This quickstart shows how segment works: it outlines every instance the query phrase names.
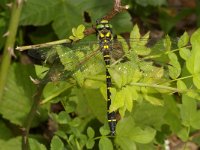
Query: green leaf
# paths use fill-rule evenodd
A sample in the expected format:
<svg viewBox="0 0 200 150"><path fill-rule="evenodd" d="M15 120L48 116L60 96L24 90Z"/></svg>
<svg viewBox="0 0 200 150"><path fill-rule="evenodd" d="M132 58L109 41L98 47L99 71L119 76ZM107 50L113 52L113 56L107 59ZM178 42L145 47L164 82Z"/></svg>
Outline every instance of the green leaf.
<svg viewBox="0 0 200 150"><path fill-rule="evenodd" d="M184 125L188 127L192 126L191 125L192 119L193 121L193 116L195 116L197 112L196 108L197 106L196 101L192 98L189 97L185 95L183 95L182 98L182 104L180 108L181 112L181 117Z"/></svg>
<svg viewBox="0 0 200 150"><path fill-rule="evenodd" d="M185 84L182 80L178 80L177 83L177 87L178 89L183 91L187 90L187 86Z"/></svg>
<svg viewBox="0 0 200 150"><path fill-rule="evenodd" d="M128 118L124 118L124 119L119 121L117 126L116 131L118 136L116 137L116 140L120 141L118 140L120 139L117 139L118 137L123 138L122 137L127 139L133 142L136 142L146 144L152 141L155 136L156 133L155 130L149 127L147 127L143 129L139 128L141 127L136 127L134 122L132 118L133 117L126 117Z"/></svg>
<svg viewBox="0 0 200 150"><path fill-rule="evenodd" d="M177 134L180 139L185 142L188 141L189 137L188 132L188 128L184 127L186 128L182 128Z"/></svg>
<svg viewBox="0 0 200 150"><path fill-rule="evenodd" d="M23 25L34 25L36 26L41 25L45 25L51 22L53 19L57 14L55 12L55 8L57 8L60 2L58 1L46 0L42 1L38 0L28 0L23 7L22 13L20 20L20 24Z"/></svg>
<svg viewBox="0 0 200 150"><path fill-rule="evenodd" d="M93 148L95 143L94 139L89 139L86 144L87 149L92 149Z"/></svg>
<svg viewBox="0 0 200 150"><path fill-rule="evenodd" d="M184 32L184 33L180 38L178 41L178 46L179 48L183 47L187 45L189 41L189 36L187 32Z"/></svg>
<svg viewBox="0 0 200 150"><path fill-rule="evenodd" d="M63 150L64 149L64 145L60 138L58 136L54 136L51 141L51 150Z"/></svg>
<svg viewBox="0 0 200 150"><path fill-rule="evenodd" d="M183 47L187 45L189 41L189 36L187 32L184 32L184 33L180 38L178 41L178 46L179 48Z"/></svg>
<svg viewBox="0 0 200 150"><path fill-rule="evenodd" d="M117 91L116 90L116 94L113 94L114 92L115 93L114 89L115 90L116 89L112 88L110 89L111 93L112 93L111 95L111 101L112 99L111 104L109 112L110 110L110 112L115 111L119 108L124 106L125 100L124 94L123 90L121 90Z"/></svg>
<svg viewBox="0 0 200 150"><path fill-rule="evenodd" d="M133 140L139 143L143 143L144 144L148 143L153 140L154 136L155 136L156 132L153 128L147 127L144 129L142 129L138 127L137 127L132 131L134 131L134 135L130 138Z"/></svg>
<svg viewBox="0 0 200 150"><path fill-rule="evenodd" d="M0 130L1 128L0 133L0 138L1 140L5 140L5 141L11 138L12 136L13 138L13 135L11 131L1 119L0 121Z"/></svg>
<svg viewBox="0 0 200 150"><path fill-rule="evenodd" d="M117 70L110 68L109 67L109 72L111 76L112 80L112 82L114 82L117 87L120 88L121 88L122 84L122 79L121 75Z"/></svg>
<svg viewBox="0 0 200 150"><path fill-rule="evenodd" d="M185 48L179 48L179 53L182 59L183 58L185 60L186 60L190 57L191 53L189 49L184 47Z"/></svg>
<svg viewBox="0 0 200 150"><path fill-rule="evenodd" d="M61 81L56 83L50 82L45 86L45 87L43 91L43 94L45 99L41 102L42 104L47 102L55 98L60 95L71 87L71 85L64 81Z"/></svg>
<svg viewBox="0 0 200 150"><path fill-rule="evenodd" d="M101 139L100 137L99 146L99 150L113 150L113 146L111 140L106 137L102 137Z"/></svg>
<svg viewBox="0 0 200 150"><path fill-rule="evenodd" d="M71 120L67 117L68 115L69 114L65 111L61 111L58 115L58 117L56 121L60 124L68 124Z"/></svg>
<svg viewBox="0 0 200 150"><path fill-rule="evenodd" d="M8 140L3 142L3 141L0 140L0 145L1 143L0 150L21 150L22 139L21 136L19 137L12 138ZM46 147L42 144L40 144L37 140L30 138L29 139L30 150L46 150Z"/></svg>
<svg viewBox="0 0 200 150"><path fill-rule="evenodd" d="M59 1L59 3L55 9L56 9L55 12L57 14L54 18L52 26L59 38L65 38L71 34L71 28L78 25L79 24L81 24L82 18L80 9L77 9L77 4L72 2L68 0L64 1Z"/></svg>
<svg viewBox="0 0 200 150"><path fill-rule="evenodd" d="M94 130L90 127L88 127L87 130L87 134L90 139L94 137L95 135L95 134Z"/></svg>
<svg viewBox="0 0 200 150"><path fill-rule="evenodd" d="M164 116L166 112L165 107L157 106L151 104L147 102L144 102L140 104L135 107L134 113L133 115L135 119L135 122L138 124L143 126L148 125L153 127L157 129L160 129L163 123L165 122L164 117ZM153 116L155 117L152 117Z"/></svg>
<svg viewBox="0 0 200 150"><path fill-rule="evenodd" d="M97 117L97 118L100 122L104 122L105 121L106 107L106 103L104 98L100 92L99 90L95 89L81 89L78 91L76 91L76 95L78 92L78 100L79 102L77 106L78 114L81 115L82 113L83 117L88 117L88 113L90 112L91 117ZM105 93L105 89L103 92Z"/></svg>
<svg viewBox="0 0 200 150"><path fill-rule="evenodd" d="M177 77L180 75L181 71L181 66L180 65L177 57L176 54L172 53L169 53L168 56L170 60L169 64L171 65L168 65L169 73L170 77L173 79L179 78Z"/></svg>
<svg viewBox="0 0 200 150"><path fill-rule="evenodd" d="M84 34L85 26L81 24L81 25L78 26L77 29L76 35L78 39L82 39L84 36Z"/></svg>
<svg viewBox="0 0 200 150"><path fill-rule="evenodd" d="M195 129L200 129L200 111L197 111L193 116L191 122L191 126Z"/></svg>
<svg viewBox="0 0 200 150"><path fill-rule="evenodd" d="M134 40L133 41L133 44L131 41L130 45L133 46L134 46L137 41L139 42L141 35L140 34L138 25L136 25L138 24L134 25L133 29L130 34L130 39Z"/></svg>
<svg viewBox="0 0 200 150"><path fill-rule="evenodd" d="M200 57L200 50L199 52L200 46L200 29L199 29L197 30L196 30L193 34L191 38L191 46L192 44L191 56L187 59L186 64L186 66L189 72L194 75L193 80L194 85L199 89L200 89L200 75L199 77L200 71L199 63Z"/></svg>
<svg viewBox="0 0 200 150"><path fill-rule="evenodd" d="M42 144L37 141L38 140L32 139L30 138L29 140L30 150L46 150L46 147Z"/></svg>
<svg viewBox="0 0 200 150"><path fill-rule="evenodd" d="M129 139L122 137L118 136L115 140L115 141L119 146L120 144L120 147L124 150L137 150L137 148L135 142L134 142Z"/></svg>
<svg viewBox="0 0 200 150"><path fill-rule="evenodd" d="M113 26L113 32L116 34L124 33L126 32L130 32L132 28L131 16L130 15L128 12L122 12L124 13L120 13L111 20L110 22ZM98 4L98 2L100 1L96 0ZM109 2L108 0L107 2ZM100 17L102 17L101 15Z"/></svg>
<svg viewBox="0 0 200 150"><path fill-rule="evenodd" d="M142 87L141 90L143 95L145 99L146 100L152 104L155 105L162 106L163 104L162 100L161 102L162 98L161 95L157 90L152 88L148 88Z"/></svg>
<svg viewBox="0 0 200 150"><path fill-rule="evenodd" d="M9 70L8 79L6 83L5 94L3 95L3 99L0 106L0 112L3 116L3 117L7 119L14 124L22 126L31 108L33 101L33 95L34 95L36 91L36 87L31 80L30 77L35 78L36 76L34 72L34 67L30 65L14 64L13 63ZM36 126L39 122L45 120L47 117L47 113L45 109L41 108L38 110L39 112L35 117L34 122L33 120L32 126Z"/></svg>
<svg viewBox="0 0 200 150"><path fill-rule="evenodd" d="M163 5L167 3L166 0L136 0L136 3L142 6L149 6L147 5L155 6L159 6Z"/></svg>
<svg viewBox="0 0 200 150"><path fill-rule="evenodd" d="M99 130L102 136L103 135L108 135L110 132L110 130L107 123L106 125L102 126Z"/></svg>
<svg viewBox="0 0 200 150"><path fill-rule="evenodd" d="M22 141L21 137L16 137L11 139L10 139L7 141L0 141L1 147L0 145L0 150L21 150L21 139Z"/></svg>
<svg viewBox="0 0 200 150"><path fill-rule="evenodd" d="M133 100L131 91L128 85L127 87L123 88L124 90L123 91L125 98L125 106L128 111L131 112L133 107Z"/></svg>

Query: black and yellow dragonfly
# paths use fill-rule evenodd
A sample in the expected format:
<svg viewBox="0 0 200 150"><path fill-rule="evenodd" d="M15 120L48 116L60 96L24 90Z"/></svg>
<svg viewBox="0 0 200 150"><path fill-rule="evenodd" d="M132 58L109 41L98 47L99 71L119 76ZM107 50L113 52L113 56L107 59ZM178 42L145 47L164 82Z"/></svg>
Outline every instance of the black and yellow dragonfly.
<svg viewBox="0 0 200 150"><path fill-rule="evenodd" d="M97 41L94 42L81 40L77 42L73 42L68 44L61 44L44 48L31 46L33 50L29 50L28 52L30 56L44 61L43 63L50 68L46 77L41 79L41 83L63 80L71 82L76 82L80 87L85 86L92 87L95 83L95 81L103 83L98 87L107 101L107 117L109 124L111 135L115 135L116 122L116 111L119 111L120 115L123 117L126 111L131 111L133 107L133 101L144 99L155 105L162 105L162 94L171 94L177 92L181 92L200 99L199 95L195 95L193 91L198 89L194 82L190 82L193 78L194 74L187 70L187 63L191 50L191 46L189 42L189 37L185 34L179 39L171 40L167 35L165 39L157 41L149 39L149 32L142 37L137 26L134 27L129 39L125 39L120 36L114 37L112 31L112 25L106 20L102 19L97 22L96 30L97 34Z"/></svg>

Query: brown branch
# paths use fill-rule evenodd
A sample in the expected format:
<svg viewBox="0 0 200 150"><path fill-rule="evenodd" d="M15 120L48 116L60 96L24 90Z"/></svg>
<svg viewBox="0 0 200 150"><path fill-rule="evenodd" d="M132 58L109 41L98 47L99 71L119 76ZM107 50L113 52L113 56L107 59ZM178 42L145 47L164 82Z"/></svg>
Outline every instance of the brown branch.
<svg viewBox="0 0 200 150"><path fill-rule="evenodd" d="M108 11L107 15L103 16L102 19L110 20L119 13L124 11L128 9L129 7L128 5L122 6L121 4L121 0L114 0L114 5L113 9L109 12ZM95 27L94 25L93 27L89 28L84 31L84 35L87 36L91 34L94 34L96 32Z"/></svg>

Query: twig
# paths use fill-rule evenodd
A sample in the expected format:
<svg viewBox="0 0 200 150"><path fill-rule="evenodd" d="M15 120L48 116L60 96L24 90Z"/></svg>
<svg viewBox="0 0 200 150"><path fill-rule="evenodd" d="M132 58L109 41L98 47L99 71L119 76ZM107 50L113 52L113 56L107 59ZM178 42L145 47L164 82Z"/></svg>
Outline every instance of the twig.
<svg viewBox="0 0 200 150"><path fill-rule="evenodd" d="M129 7L128 5L122 6L121 4L121 0L114 0L114 5L113 9L109 12L103 17L101 18L103 19L110 20L119 13L128 9ZM95 27L96 26L89 28L84 31L84 35L87 36L96 32Z"/></svg>

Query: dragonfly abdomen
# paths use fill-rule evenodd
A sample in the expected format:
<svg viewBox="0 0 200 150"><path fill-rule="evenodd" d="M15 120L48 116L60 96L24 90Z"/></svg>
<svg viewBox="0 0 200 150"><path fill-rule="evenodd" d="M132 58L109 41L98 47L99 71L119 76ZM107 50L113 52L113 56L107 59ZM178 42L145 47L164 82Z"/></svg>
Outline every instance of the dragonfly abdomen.
<svg viewBox="0 0 200 150"><path fill-rule="evenodd" d="M114 111L110 112L111 98L111 94L110 89L112 85L111 78L110 74L108 70L110 66L110 52L112 49L112 42L113 38L112 31L112 27L108 22L107 20L101 20L97 25L97 35L99 42L100 48L103 54L104 59L106 66L106 76L107 94L107 116L110 129L111 133L111 135L115 135L116 121L116 113Z"/></svg>

